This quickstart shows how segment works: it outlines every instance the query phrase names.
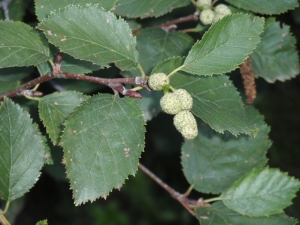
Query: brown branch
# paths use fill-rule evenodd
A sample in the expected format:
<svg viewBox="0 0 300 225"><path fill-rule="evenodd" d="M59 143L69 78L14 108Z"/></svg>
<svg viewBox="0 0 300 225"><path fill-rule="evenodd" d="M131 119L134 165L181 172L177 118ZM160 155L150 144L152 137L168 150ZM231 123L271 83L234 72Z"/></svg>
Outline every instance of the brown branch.
<svg viewBox="0 0 300 225"><path fill-rule="evenodd" d="M147 86L147 80L141 77L125 78L102 78L96 77L77 74L67 73L59 73L57 74L52 72L37 78L28 82L13 90L6 93L0 95L0 101L4 99L4 97L8 97L9 98L20 95L23 95L24 91L25 90L34 86L50 80L59 78L68 79L72 79L86 81L90 82L97 83L109 86L113 84L119 83L124 84L131 84L140 86L145 87ZM129 96L134 97L132 94Z"/></svg>
<svg viewBox="0 0 300 225"><path fill-rule="evenodd" d="M155 27L160 27L162 28L181 23L192 21L198 21L199 19L199 12L194 12L196 13L183 17L181 17L177 19L172 20L157 26Z"/></svg>
<svg viewBox="0 0 300 225"><path fill-rule="evenodd" d="M201 198L197 200L188 199L188 198L176 191L169 186L165 183L159 178L144 166L141 164L138 165L138 166L140 170L141 170L152 179L162 187L174 198L181 204L195 217L196 217L196 215L192 208L203 207L208 207L211 205L202 201L204 200Z"/></svg>

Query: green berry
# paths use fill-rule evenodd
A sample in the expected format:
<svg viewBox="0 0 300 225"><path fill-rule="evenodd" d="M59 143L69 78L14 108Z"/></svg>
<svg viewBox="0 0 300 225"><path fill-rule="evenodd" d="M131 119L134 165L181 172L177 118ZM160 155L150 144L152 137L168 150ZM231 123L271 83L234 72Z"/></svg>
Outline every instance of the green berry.
<svg viewBox="0 0 300 225"><path fill-rule="evenodd" d="M163 85L164 86L169 84L169 79L166 74L162 73L154 73L156 74L152 74L149 78L148 83L149 87L153 90L157 90L158 91L163 89Z"/></svg>
<svg viewBox="0 0 300 225"><path fill-rule="evenodd" d="M210 8L212 3L212 0L198 0L196 3L199 8L205 8L203 9L207 8Z"/></svg>
<svg viewBox="0 0 300 225"><path fill-rule="evenodd" d="M181 132L182 136L187 139L193 139L198 135L198 131L197 126L193 125L189 125L184 127L183 128Z"/></svg>
<svg viewBox="0 0 300 225"><path fill-rule="evenodd" d="M178 98L180 102L181 106L181 110L191 110L193 105L193 100L190 94L184 89L178 89L174 91L174 93Z"/></svg>
<svg viewBox="0 0 300 225"><path fill-rule="evenodd" d="M197 128L197 124L195 119L193 115L190 111L186 110L180 112L174 116L173 123L176 128L179 132L183 132L182 131L185 126L196 126Z"/></svg>
<svg viewBox="0 0 300 225"><path fill-rule="evenodd" d="M214 16L213 22L215 22L219 20L220 19L221 19L227 15L230 15L231 14L231 10L230 9L227 5L223 4L221 4L217 5L214 9L215 13L215 18Z"/></svg>
<svg viewBox="0 0 300 225"><path fill-rule="evenodd" d="M213 21L215 14L213 10L209 9L203 9L205 10L201 11L199 18L201 22L205 25L209 25L213 23Z"/></svg>
<svg viewBox="0 0 300 225"><path fill-rule="evenodd" d="M169 114L174 115L180 112L181 110L181 105L179 100L177 96L173 93L167 93L161 98L160 103L161 106L163 110L164 111Z"/></svg>

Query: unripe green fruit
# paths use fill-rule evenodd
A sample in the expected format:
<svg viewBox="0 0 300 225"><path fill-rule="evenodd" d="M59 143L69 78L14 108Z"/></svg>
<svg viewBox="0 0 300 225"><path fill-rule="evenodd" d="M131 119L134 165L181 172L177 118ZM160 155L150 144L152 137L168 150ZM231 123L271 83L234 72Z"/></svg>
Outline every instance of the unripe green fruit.
<svg viewBox="0 0 300 225"><path fill-rule="evenodd" d="M205 25L208 25L213 23L213 21L215 14L213 10L209 9L203 9L205 10L201 11L200 16L199 18L201 22Z"/></svg>
<svg viewBox="0 0 300 225"><path fill-rule="evenodd" d="M213 22L215 22L219 20L220 19L221 19L227 15L230 15L231 13L231 11L229 7L223 4L221 4L217 5L214 9L215 13L215 18L214 16Z"/></svg>
<svg viewBox="0 0 300 225"><path fill-rule="evenodd" d="M179 100L177 96L173 93L167 93L161 98L160 103L161 106L163 110L164 111L169 114L174 115L180 112L181 110L181 105Z"/></svg>
<svg viewBox="0 0 300 225"><path fill-rule="evenodd" d="M202 8L206 9L204 8L209 8L211 6L212 2L212 0L198 0L196 3L198 7Z"/></svg>
<svg viewBox="0 0 300 225"><path fill-rule="evenodd" d="M198 131L197 126L193 125L189 125L184 127L183 128L181 132L182 136L187 139L193 139L198 135Z"/></svg>
<svg viewBox="0 0 300 225"><path fill-rule="evenodd" d="M148 82L149 87L153 90L157 90L158 91L163 89L163 85L164 86L169 84L169 79L166 74L162 73L156 73L154 74L153 74L149 77Z"/></svg>
<svg viewBox="0 0 300 225"><path fill-rule="evenodd" d="M190 94L184 89L178 89L174 91L174 93L178 98L180 102L181 106L181 110L191 110L193 105L193 100Z"/></svg>
<svg viewBox="0 0 300 225"><path fill-rule="evenodd" d="M182 132L183 128L187 126L196 126L197 128L197 124L195 119L193 115L190 111L186 110L180 112L174 116L173 123L176 128L179 132Z"/></svg>

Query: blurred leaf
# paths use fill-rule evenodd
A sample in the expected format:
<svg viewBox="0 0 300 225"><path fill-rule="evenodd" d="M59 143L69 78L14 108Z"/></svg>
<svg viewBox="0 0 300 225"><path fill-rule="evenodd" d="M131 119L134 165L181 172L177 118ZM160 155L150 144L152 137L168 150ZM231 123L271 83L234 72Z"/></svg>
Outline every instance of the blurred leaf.
<svg viewBox="0 0 300 225"><path fill-rule="evenodd" d="M261 169L255 169L245 176L236 181L229 189L221 194L220 198L227 207L243 215L246 215L252 217L262 217L282 213L284 209L292 203L291 201L295 196L300 187L300 183L299 181L276 169L263 168Z"/></svg>
<svg viewBox="0 0 300 225"><path fill-rule="evenodd" d="M19 81L1 81L0 79L0 94L5 93L18 87L20 83Z"/></svg>
<svg viewBox="0 0 300 225"><path fill-rule="evenodd" d="M251 56L253 65L253 70L257 76L259 76L271 83L275 82L277 80L284 81L294 77L299 74L299 58L297 53L296 44L296 39L291 35L290 31L289 26L275 22L274 18L269 18L266 22L265 29L261 36L262 40L258 45Z"/></svg>
<svg viewBox="0 0 300 225"><path fill-rule="evenodd" d="M244 1L238 0L224 0L231 4L239 8L242 8L246 10L252 11L256 13L265 14L280 14L297 7L299 5L298 4L297 0L263 0L265 1L257 0L246 0L248 1L242 0Z"/></svg>
<svg viewBox="0 0 300 225"><path fill-rule="evenodd" d="M114 6L117 0L72 0L72 2L68 1L54 0L35 0L35 10L39 21L41 21L49 16L50 12L53 11L57 10L57 11L63 8L68 7L71 5L69 4L75 5L86 6L84 5L91 4L96 5L103 8L105 10L111 10Z"/></svg>
<svg viewBox="0 0 300 225"><path fill-rule="evenodd" d="M9 3L8 8L9 12L9 16L10 20L17 21L22 21L24 15L26 10L27 10L27 6L28 6L31 0L13 0ZM0 19L3 20L5 19L3 10L0 10Z"/></svg>
<svg viewBox="0 0 300 225"><path fill-rule="evenodd" d="M34 71L34 67L32 66L30 67L21 67L23 68L16 67L4 68L0 69L0 81L17 81L21 80L26 77L27 77Z"/></svg>
<svg viewBox="0 0 300 225"><path fill-rule="evenodd" d="M39 222L35 224L37 225L48 225L48 224L47 220L42 220L44 221L39 221Z"/></svg>
<svg viewBox="0 0 300 225"><path fill-rule="evenodd" d="M7 201L11 201L25 194L37 181L40 175L40 171L43 165L45 147L43 142L43 138L39 132L37 125L32 123L32 119L30 118L28 113L23 111L19 106L15 104L9 99L5 99L2 103L0 109L0 163L0 198L1 198Z"/></svg>
<svg viewBox="0 0 300 225"><path fill-rule="evenodd" d="M106 198L110 191L114 188L120 188L129 174L135 174L141 152L144 148L144 121L141 109L134 100L126 97L121 99L120 97L106 94L100 94L93 97L82 106L66 121L64 133L62 137L62 143L67 171L67 175L70 180L71 187L76 205L89 201L93 201L97 198L102 197Z"/></svg>
<svg viewBox="0 0 300 225"><path fill-rule="evenodd" d="M39 111L40 117L43 123L46 128L48 134L54 145L58 143L60 136L62 133L62 125L65 121L75 110L78 107L85 101L89 99L89 96L84 95L80 93L73 91L65 91L63 92L56 92L52 94L47 95L41 98L39 102Z"/></svg>
<svg viewBox="0 0 300 225"><path fill-rule="evenodd" d="M151 17L157 17L167 13L171 11L175 8L177 8L185 6L189 4L191 0L150 0L152 1L144 0L118 0L118 1L116 5L115 13L125 17L136 18L138 17L142 18Z"/></svg>
<svg viewBox="0 0 300 225"><path fill-rule="evenodd" d="M38 26L43 30L49 41L60 48L60 50L77 58L93 62L101 66L107 66L108 63L114 62L116 66L123 70L128 70L136 67L138 59L138 53L135 49L136 41L134 36L133 38L128 24L121 19L117 19L115 15L110 12L107 12L95 6L79 7L81 6L71 6L62 11L52 13L50 17L42 21Z"/></svg>
<svg viewBox="0 0 300 225"><path fill-rule="evenodd" d="M209 139L199 132L198 136L193 140L185 141L185 142L182 148L182 165L185 176L194 189L200 192L217 194L227 189L239 178L249 172L254 168L259 168L264 166L267 162L266 153L271 144L268 135L270 128L265 124L262 116L252 107L247 107L247 117L252 125L259 129L259 131L255 138L252 136L242 135L238 137L225 138L225 134L220 137L215 133Z"/></svg>
<svg viewBox="0 0 300 225"><path fill-rule="evenodd" d="M201 118L205 122L209 124L215 131L222 133L226 130L228 130L235 135L242 133L250 134L254 129L253 127L248 125L248 123L242 101L236 89L227 76L221 76L205 77L193 76L183 72L178 72L172 76L170 81L172 86L175 88L182 88L188 91L193 96L193 104L192 113ZM180 66L185 58L175 57L166 60L153 69L152 73L159 71L163 72L167 74L175 68Z"/></svg>
<svg viewBox="0 0 300 225"><path fill-rule="evenodd" d="M0 68L4 67L23 66L37 65L38 64L47 61L49 58L49 50L48 46L36 31L26 24L21 22L5 21L0 21L0 29L1 33L0 38Z"/></svg>
<svg viewBox="0 0 300 225"><path fill-rule="evenodd" d="M264 19L243 14L233 14L228 16L227 16L213 24L209 30L204 35L201 41L199 41L193 46L185 60L181 70L190 73L200 75L208 75L219 74L229 72L236 68L244 61L257 45L260 40L259 35L263 30Z"/></svg>
<svg viewBox="0 0 300 225"><path fill-rule="evenodd" d="M196 209L196 214L199 221L202 225L294 225L297 223L297 219L291 218L284 214L279 214L268 217L262 217L256 218L244 216L229 209L220 201L215 203L214 203L209 207L200 207Z"/></svg>
<svg viewBox="0 0 300 225"><path fill-rule="evenodd" d="M184 55L188 52L194 42L190 36L186 34L174 31L175 32L166 32L159 28L150 28L141 31L137 36L137 49L140 55L139 62L142 66L146 74L149 74L155 65L156 65L160 62L170 57ZM131 77L140 76L140 70L132 70L134 71L125 72L124 74Z"/></svg>

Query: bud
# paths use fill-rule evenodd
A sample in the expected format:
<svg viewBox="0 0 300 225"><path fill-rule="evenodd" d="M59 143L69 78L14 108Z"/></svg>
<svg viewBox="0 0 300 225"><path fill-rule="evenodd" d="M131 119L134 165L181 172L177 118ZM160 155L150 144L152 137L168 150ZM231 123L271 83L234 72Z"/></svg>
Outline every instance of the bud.
<svg viewBox="0 0 300 225"><path fill-rule="evenodd" d="M169 79L166 74L162 73L154 73L156 74L152 74L149 78L148 83L149 87L153 90L158 90L156 91L162 90L165 85L169 84Z"/></svg>
<svg viewBox="0 0 300 225"><path fill-rule="evenodd" d="M180 112L181 110L181 105L179 100L177 96L173 93L167 93L161 98L160 103L161 106L163 110L164 111L169 114L174 115Z"/></svg>
<svg viewBox="0 0 300 225"><path fill-rule="evenodd" d="M180 112L174 116L173 123L176 128L179 132L183 132L182 131L185 126L196 126L197 128L197 124L195 119L193 115L190 111L186 110Z"/></svg>
<svg viewBox="0 0 300 225"><path fill-rule="evenodd" d="M215 18L214 16L213 22L215 22L220 19L221 19L227 15L230 15L231 14L231 10L230 9L227 5L223 4L221 4L217 5L214 9L215 13Z"/></svg>
<svg viewBox="0 0 300 225"><path fill-rule="evenodd" d="M183 127L183 128L181 132L182 136L187 139L194 139L198 134L198 130L196 125L190 125Z"/></svg>
<svg viewBox="0 0 300 225"><path fill-rule="evenodd" d="M193 105L193 100L190 94L184 89L178 89L174 91L174 93L178 98L180 102L181 106L181 110L191 110Z"/></svg>
<svg viewBox="0 0 300 225"><path fill-rule="evenodd" d="M214 19L215 14L213 10L209 9L203 9L205 10L201 11L200 16L199 18L201 22L205 25L209 25L212 24L212 23Z"/></svg>
<svg viewBox="0 0 300 225"><path fill-rule="evenodd" d="M202 9L210 8L212 3L212 0L198 0L196 3L199 8L204 8Z"/></svg>

